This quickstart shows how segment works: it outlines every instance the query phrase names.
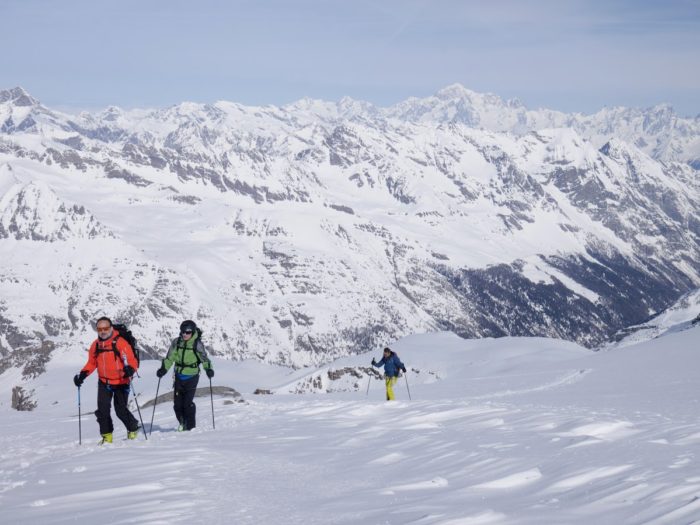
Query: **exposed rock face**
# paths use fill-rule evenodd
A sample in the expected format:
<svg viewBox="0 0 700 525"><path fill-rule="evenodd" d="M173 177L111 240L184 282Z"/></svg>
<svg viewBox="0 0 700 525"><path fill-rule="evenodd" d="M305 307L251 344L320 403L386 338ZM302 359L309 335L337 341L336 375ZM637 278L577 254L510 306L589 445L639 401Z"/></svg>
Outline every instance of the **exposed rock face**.
<svg viewBox="0 0 700 525"><path fill-rule="evenodd" d="M26 378L39 374L56 349L84 350L94 337L94 319L105 314L130 326L139 339L144 358L162 356L184 318L197 319L213 355L233 359L252 358L298 368L378 347L409 333L448 329L466 337L529 335L563 337L595 348L626 326L642 322L700 284L700 184L692 145L700 134L698 121L679 118L665 106L648 110L607 110L588 117L525 109L522 104L452 86L425 100L412 99L387 109L345 99L337 104L304 101L285 107L250 108L226 102L209 105L187 103L161 110L128 112L115 108L74 118L47 109L22 90L0 91L0 353L5 367L21 367ZM322 388L326 379L319 377L303 388ZM360 380L349 371L339 381Z"/></svg>
<svg viewBox="0 0 700 525"><path fill-rule="evenodd" d="M240 393L232 387L220 386L214 386L210 391L209 387L205 387L197 388L195 392L195 397L204 397L208 398L212 395L227 398L235 402L244 403L245 401ZM172 402L174 398L174 394L172 390L158 396L156 400L152 399L149 400L140 405L142 409L151 407L155 404L160 404L166 402Z"/></svg>
<svg viewBox="0 0 700 525"><path fill-rule="evenodd" d="M12 392L11 407L18 411L33 411L37 406L37 402L33 398L34 390L26 391L22 386L14 386Z"/></svg>

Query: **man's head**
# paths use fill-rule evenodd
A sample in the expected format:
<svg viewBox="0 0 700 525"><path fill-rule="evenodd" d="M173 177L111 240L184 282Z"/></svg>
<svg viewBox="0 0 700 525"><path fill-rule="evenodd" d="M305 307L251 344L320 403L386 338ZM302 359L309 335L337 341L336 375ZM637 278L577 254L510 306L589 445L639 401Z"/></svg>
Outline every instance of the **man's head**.
<svg viewBox="0 0 700 525"><path fill-rule="evenodd" d="M384 355L384 357L390 357L390 356L392 353L391 349L387 347L385 347L383 351Z"/></svg>
<svg viewBox="0 0 700 525"><path fill-rule="evenodd" d="M104 340L109 339L112 335L113 330L112 327L112 321L107 317L102 317L97 320L96 327L97 334L99 339Z"/></svg>
<svg viewBox="0 0 700 525"><path fill-rule="evenodd" d="M180 333L181 337L185 340L189 340L193 335L196 331L197 327L194 321L190 320L186 320L181 323L180 328Z"/></svg>

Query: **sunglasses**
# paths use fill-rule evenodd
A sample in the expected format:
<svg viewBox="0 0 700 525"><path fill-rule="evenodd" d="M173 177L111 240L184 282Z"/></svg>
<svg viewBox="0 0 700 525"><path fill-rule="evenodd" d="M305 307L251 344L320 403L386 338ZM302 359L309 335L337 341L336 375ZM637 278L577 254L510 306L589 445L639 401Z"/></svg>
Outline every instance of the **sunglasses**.
<svg viewBox="0 0 700 525"><path fill-rule="evenodd" d="M181 332L182 335L189 335L193 334L193 330L186 330Z"/></svg>

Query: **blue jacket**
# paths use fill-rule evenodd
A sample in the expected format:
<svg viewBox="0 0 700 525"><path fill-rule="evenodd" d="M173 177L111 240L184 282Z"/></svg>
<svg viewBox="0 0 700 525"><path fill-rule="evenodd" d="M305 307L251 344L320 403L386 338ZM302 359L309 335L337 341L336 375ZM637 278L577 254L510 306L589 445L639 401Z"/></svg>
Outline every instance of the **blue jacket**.
<svg viewBox="0 0 700 525"><path fill-rule="evenodd" d="M379 367L384 366L385 375L388 377L397 377L400 370L405 368L404 364L400 360L398 356L394 352L387 358L383 357L379 362L373 363L374 366Z"/></svg>

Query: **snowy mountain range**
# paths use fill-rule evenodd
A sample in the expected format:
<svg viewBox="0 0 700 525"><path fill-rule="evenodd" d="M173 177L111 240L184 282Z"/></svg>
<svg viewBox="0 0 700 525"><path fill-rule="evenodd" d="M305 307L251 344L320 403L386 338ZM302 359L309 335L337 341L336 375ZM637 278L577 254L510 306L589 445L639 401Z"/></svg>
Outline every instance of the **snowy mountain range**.
<svg viewBox="0 0 700 525"><path fill-rule="evenodd" d="M197 319L215 355L235 359L249 358L296 367L326 363L335 358L372 349L411 333L449 330L466 337L517 335L557 337L595 348L623 328L642 323L700 285L700 119L679 118L667 105L644 110L613 108L589 116L525 108L521 103L475 93L455 84L426 99L410 99L387 109L346 98L337 103L305 99L283 107L249 107L229 102L206 104L184 103L164 109L126 111L112 107L101 112L70 115L48 109L21 88L0 91L0 369L18 368L26 378L41 374L47 361L63 352L82 352L94 335L91 322L103 313L133 326L146 356L162 354L183 318Z"/></svg>

